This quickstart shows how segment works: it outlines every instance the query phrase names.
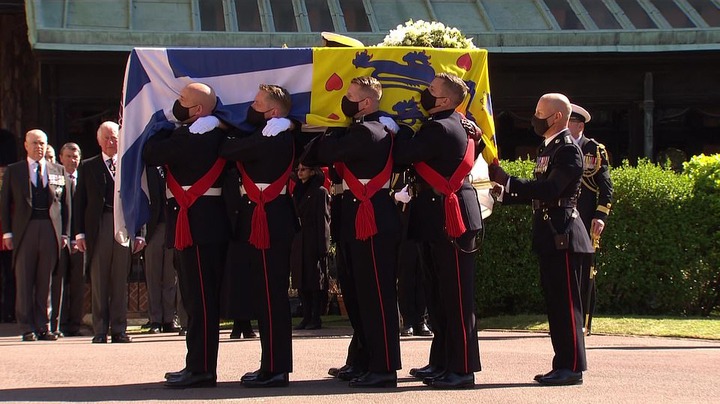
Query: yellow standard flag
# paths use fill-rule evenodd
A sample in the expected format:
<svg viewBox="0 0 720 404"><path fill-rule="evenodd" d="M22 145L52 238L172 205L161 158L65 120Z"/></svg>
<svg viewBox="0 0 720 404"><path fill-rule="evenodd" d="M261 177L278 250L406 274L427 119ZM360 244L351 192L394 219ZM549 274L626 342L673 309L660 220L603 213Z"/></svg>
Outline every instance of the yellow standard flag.
<svg viewBox="0 0 720 404"><path fill-rule="evenodd" d="M379 80L383 87L380 109L398 121L418 129L426 113L420 106L420 94L430 83L437 73L445 72L457 75L467 83L470 90L469 96L457 110L476 122L483 131L483 136L486 146L483 155L485 161L491 163L497 159L497 154L487 66L487 51L479 49L446 49L411 47L373 47L369 48L313 48L313 71L310 112L306 117L306 122L311 125L335 127L348 125L350 121L341 111L341 101L354 77L371 76Z"/></svg>

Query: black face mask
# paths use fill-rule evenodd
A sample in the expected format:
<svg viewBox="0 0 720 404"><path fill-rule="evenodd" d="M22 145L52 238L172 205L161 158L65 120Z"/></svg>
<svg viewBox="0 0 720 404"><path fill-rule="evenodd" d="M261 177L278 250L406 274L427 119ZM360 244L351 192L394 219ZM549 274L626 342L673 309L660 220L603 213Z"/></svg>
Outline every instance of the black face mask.
<svg viewBox="0 0 720 404"><path fill-rule="evenodd" d="M267 111L263 112L258 111L249 105L247 113L246 122L256 127L258 127L266 123L267 121L264 115Z"/></svg>
<svg viewBox="0 0 720 404"><path fill-rule="evenodd" d="M344 114L348 117L352 118L357 115L360 109L359 106L359 102L354 102L348 99L347 96L343 96L341 104L341 109Z"/></svg>
<svg viewBox="0 0 720 404"><path fill-rule="evenodd" d="M539 118L533 115L531 119L531 123L536 134L541 137L544 137L545 132L549 129L550 125L547 123L547 119L549 119L552 115L545 118Z"/></svg>
<svg viewBox="0 0 720 404"><path fill-rule="evenodd" d="M179 100L176 100L174 104L172 109L174 117L180 122L186 122L190 117L190 107L185 107L181 105Z"/></svg>
<svg viewBox="0 0 720 404"><path fill-rule="evenodd" d="M430 109L434 108L436 106L436 102L438 97L436 97L430 93L429 89L426 88L426 89L421 92L421 97L420 101L423 108L427 111Z"/></svg>

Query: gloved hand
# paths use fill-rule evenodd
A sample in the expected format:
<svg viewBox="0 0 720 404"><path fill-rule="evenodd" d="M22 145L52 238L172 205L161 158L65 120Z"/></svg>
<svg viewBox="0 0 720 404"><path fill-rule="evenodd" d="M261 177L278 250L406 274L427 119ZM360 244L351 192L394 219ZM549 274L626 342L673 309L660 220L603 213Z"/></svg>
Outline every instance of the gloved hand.
<svg viewBox="0 0 720 404"><path fill-rule="evenodd" d="M408 191L408 185L405 185L401 190L397 192L393 195L395 200L406 204L409 203L412 198Z"/></svg>
<svg viewBox="0 0 720 404"><path fill-rule="evenodd" d="M481 139L483 133L481 128L474 122L466 118L462 118L461 123L467 134L472 139L477 141Z"/></svg>
<svg viewBox="0 0 720 404"><path fill-rule="evenodd" d="M488 166L489 177L491 181L495 182L500 185L505 186L509 177L509 175L501 168L499 164L492 164Z"/></svg>
<svg viewBox="0 0 720 404"><path fill-rule="evenodd" d="M278 135L278 134L291 128L292 124L292 121L286 118L271 118L266 124L262 131L262 135L266 137L272 137Z"/></svg>
<svg viewBox="0 0 720 404"><path fill-rule="evenodd" d="M212 115L207 115L209 116L200 117L194 122L190 125L189 129L190 133L197 134L202 134L210 131L214 129L219 126L220 120L216 117Z"/></svg>
<svg viewBox="0 0 720 404"><path fill-rule="evenodd" d="M395 122L395 120L390 117L386 116L382 116L379 118L379 122L383 124L387 130L391 132L392 134L396 134L399 130L400 129L399 125Z"/></svg>

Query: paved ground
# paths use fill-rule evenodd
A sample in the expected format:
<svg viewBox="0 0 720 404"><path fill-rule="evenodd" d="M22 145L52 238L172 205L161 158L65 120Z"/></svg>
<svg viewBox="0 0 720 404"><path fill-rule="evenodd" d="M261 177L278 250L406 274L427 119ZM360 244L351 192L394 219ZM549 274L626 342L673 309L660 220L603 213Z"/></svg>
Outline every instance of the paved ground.
<svg viewBox="0 0 720 404"><path fill-rule="evenodd" d="M295 370L291 375L291 387L275 389L245 389L238 381L241 375L258 367L260 345L258 340L228 340L228 330L221 334L217 389L168 390L160 384L165 371L182 369L184 362L184 338L173 335L136 335L132 344L90 344L90 337L65 338L55 342L21 342L13 325L0 324L0 402L188 402L275 402L352 403L356 402L395 403L401 402L426 403L486 402L537 403L699 403L716 402L720 396L720 341L593 335L587 339L589 370L584 374L585 384L581 386L559 387L543 387L532 381L534 374L548 370L552 352L548 335L541 333L486 331L479 333L483 371L476 373L477 388L464 391L439 391L428 388L408 375L408 369L426 364L430 339L421 337L404 338L401 343L403 365L397 389L358 390L327 376L327 368L341 364L349 341L347 328L324 329L320 332L296 331L293 345Z"/></svg>

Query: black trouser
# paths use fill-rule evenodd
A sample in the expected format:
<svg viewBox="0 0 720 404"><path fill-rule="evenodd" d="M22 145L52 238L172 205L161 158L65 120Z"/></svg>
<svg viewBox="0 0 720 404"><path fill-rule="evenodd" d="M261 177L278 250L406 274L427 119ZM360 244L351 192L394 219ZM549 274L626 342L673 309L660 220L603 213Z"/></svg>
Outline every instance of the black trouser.
<svg viewBox="0 0 720 404"><path fill-rule="evenodd" d="M427 307L425 293L425 287L424 276L419 257L419 246L417 242L413 240L405 240L400 243L398 262L398 278L397 282L398 292L398 304L404 327L416 326L425 322L425 316Z"/></svg>
<svg viewBox="0 0 720 404"><path fill-rule="evenodd" d="M397 250L397 238L377 235L364 241L356 240L349 242L349 258L350 274L354 281L363 329L364 339L367 345L368 363L368 370L378 372L388 372L397 370L401 368L399 339L396 280Z"/></svg>
<svg viewBox="0 0 720 404"><path fill-rule="evenodd" d="M217 244L194 245L182 250L174 250L179 257L178 279L183 301L188 317L186 345L187 345L186 368L195 373L207 373L216 374L219 337L219 292L225 261L227 243L215 243Z"/></svg>
<svg viewBox="0 0 720 404"><path fill-rule="evenodd" d="M292 333L291 314L288 294L290 271L290 256L291 240L272 239L270 249L260 250L252 246L248 246L250 257L250 280L253 287L254 313L257 317L262 350L260 370L268 372L277 373L292 372Z"/></svg>
<svg viewBox="0 0 720 404"><path fill-rule="evenodd" d="M582 305L580 299L579 279L582 261L586 254L575 253L567 250L557 250L547 254L539 255L540 271L540 278L546 301L551 340L555 354L552 363L552 369L567 369L577 372L586 370L586 358L584 340L582 329L583 324L582 311Z"/></svg>
<svg viewBox="0 0 720 404"><path fill-rule="evenodd" d="M476 262L476 253L462 252L457 246L466 251L472 251L475 247L475 237L478 231L467 231L453 243L448 240L428 241L423 243L423 263L426 269L428 288L431 292L428 301L428 309L432 322L434 334L430 353L429 364L457 373L469 373L481 370L474 306L474 297Z"/></svg>
<svg viewBox="0 0 720 404"><path fill-rule="evenodd" d="M346 243L339 241L336 244L336 260L338 281L340 285L343 297L343 301L353 330L353 335L348 348L348 354L346 360L346 365L351 365L360 369L367 369L368 365L368 359L367 346L364 337L364 330L360 313L354 278L351 274L351 266L348 260L348 247Z"/></svg>
<svg viewBox="0 0 720 404"><path fill-rule="evenodd" d="M0 322L15 322L15 302L16 298L15 293L16 289L15 284L15 277L12 265L12 251L0 251Z"/></svg>

